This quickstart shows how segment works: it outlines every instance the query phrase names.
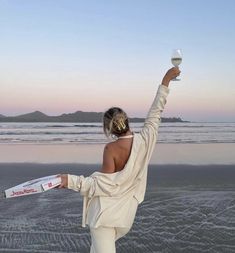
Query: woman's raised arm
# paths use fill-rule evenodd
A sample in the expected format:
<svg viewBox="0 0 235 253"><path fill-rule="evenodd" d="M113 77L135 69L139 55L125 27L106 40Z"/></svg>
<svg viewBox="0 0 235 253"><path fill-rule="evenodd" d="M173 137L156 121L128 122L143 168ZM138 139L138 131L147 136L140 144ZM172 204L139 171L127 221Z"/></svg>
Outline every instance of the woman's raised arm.
<svg viewBox="0 0 235 253"><path fill-rule="evenodd" d="M168 87L171 80L176 77L180 74L180 70L178 68L174 67L170 69L166 72L166 73L162 80L162 84L160 85L159 86L157 93L151 106L145 121L144 126L140 133L148 146L151 142L155 144L156 142L158 128L161 121L161 114L163 110L166 103L166 98L169 92L169 88Z"/></svg>

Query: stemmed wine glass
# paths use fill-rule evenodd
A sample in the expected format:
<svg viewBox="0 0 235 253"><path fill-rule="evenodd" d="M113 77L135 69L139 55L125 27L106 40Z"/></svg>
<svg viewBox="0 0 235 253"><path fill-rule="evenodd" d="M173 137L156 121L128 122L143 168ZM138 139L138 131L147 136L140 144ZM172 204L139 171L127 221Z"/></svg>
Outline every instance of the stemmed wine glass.
<svg viewBox="0 0 235 253"><path fill-rule="evenodd" d="M177 67L181 64L182 60L182 53L180 49L174 49L172 53L171 60L172 64L176 67ZM179 81L181 80L177 78L173 78L175 79L172 79L172 81Z"/></svg>

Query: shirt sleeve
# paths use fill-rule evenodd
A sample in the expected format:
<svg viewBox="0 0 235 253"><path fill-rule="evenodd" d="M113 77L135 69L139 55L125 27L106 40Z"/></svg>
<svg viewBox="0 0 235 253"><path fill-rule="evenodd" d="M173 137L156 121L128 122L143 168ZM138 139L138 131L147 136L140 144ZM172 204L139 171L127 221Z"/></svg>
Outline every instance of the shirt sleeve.
<svg viewBox="0 0 235 253"><path fill-rule="evenodd" d="M168 87L164 85L159 85L156 95L148 113L143 127L140 132L141 135L147 147L151 144L155 145L157 138L157 134L158 130L161 120L161 114L167 101L166 99L170 91Z"/></svg>
<svg viewBox="0 0 235 253"><path fill-rule="evenodd" d="M84 177L82 174L81 176L73 175L68 174L68 189L69 189L80 192L80 194L86 196L90 194L91 196L92 194L93 191L94 193L94 187L95 183L94 178L90 177Z"/></svg>
<svg viewBox="0 0 235 253"><path fill-rule="evenodd" d="M116 184L111 180L108 178L109 174L106 175L98 172L96 172L91 175L85 178L82 174L81 176L73 175L68 174L68 189L69 189L80 192L81 195L84 196L91 197L89 198L96 196L113 196L119 192L120 186ZM98 174L102 174L101 176Z"/></svg>

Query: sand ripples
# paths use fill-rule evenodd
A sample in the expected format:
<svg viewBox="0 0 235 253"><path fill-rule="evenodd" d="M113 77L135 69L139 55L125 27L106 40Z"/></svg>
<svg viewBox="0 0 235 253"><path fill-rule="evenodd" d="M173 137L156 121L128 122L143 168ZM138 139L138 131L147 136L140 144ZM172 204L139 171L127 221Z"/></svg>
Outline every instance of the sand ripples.
<svg viewBox="0 0 235 253"><path fill-rule="evenodd" d="M235 192L231 191L182 191L158 189L158 192L148 192L145 200L143 204L139 206L135 222L131 231L128 235L117 242L117 252L189 252L235 252L234 238L235 234ZM89 252L90 238L88 229L81 228L81 201L77 201L77 195L71 192L66 192L63 196L63 202L61 202L62 195L57 189L56 191L31 197L8 200L4 204L8 209L3 209L1 204L0 235L0 252ZM18 215L15 215L15 210L17 210ZM55 199L51 205L51 199ZM10 207L14 204L14 208Z"/></svg>
<svg viewBox="0 0 235 253"><path fill-rule="evenodd" d="M187 177L184 170L180 171L184 176L184 180L187 178L188 185L183 182L175 175L173 181L173 173L177 168L172 169L170 174L164 169L163 171L171 175L171 179L167 182L163 173L159 171L155 174L150 169L150 178L144 202L139 206L133 227L128 234L117 242L117 253L144 253L148 252L165 253L209 253L235 253L235 190L229 182L229 177L233 182L232 172L225 177L225 168L222 173L224 177L220 176L220 181L207 180L205 176L195 176L192 171ZM84 253L89 252L90 240L89 229L81 227L82 200L78 193L66 190L53 190L43 194L0 201L0 252L17 252L46 253L75 252ZM0 178L1 187L3 190L8 183ZM162 182L153 184L155 177Z"/></svg>

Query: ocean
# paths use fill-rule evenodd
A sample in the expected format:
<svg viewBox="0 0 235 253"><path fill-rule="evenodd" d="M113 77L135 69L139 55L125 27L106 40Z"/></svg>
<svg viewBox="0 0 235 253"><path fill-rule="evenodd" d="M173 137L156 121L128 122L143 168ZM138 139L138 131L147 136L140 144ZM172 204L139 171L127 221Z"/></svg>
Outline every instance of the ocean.
<svg viewBox="0 0 235 253"><path fill-rule="evenodd" d="M94 144L107 143L108 141L103 132L102 125L99 121L96 123L0 123L0 144L18 143L22 144L26 143L31 144L80 144L78 143ZM235 143L235 123L210 123L198 122L196 123L163 123L160 125L158 143ZM131 123L131 129L135 132L139 132L143 125L143 123Z"/></svg>

